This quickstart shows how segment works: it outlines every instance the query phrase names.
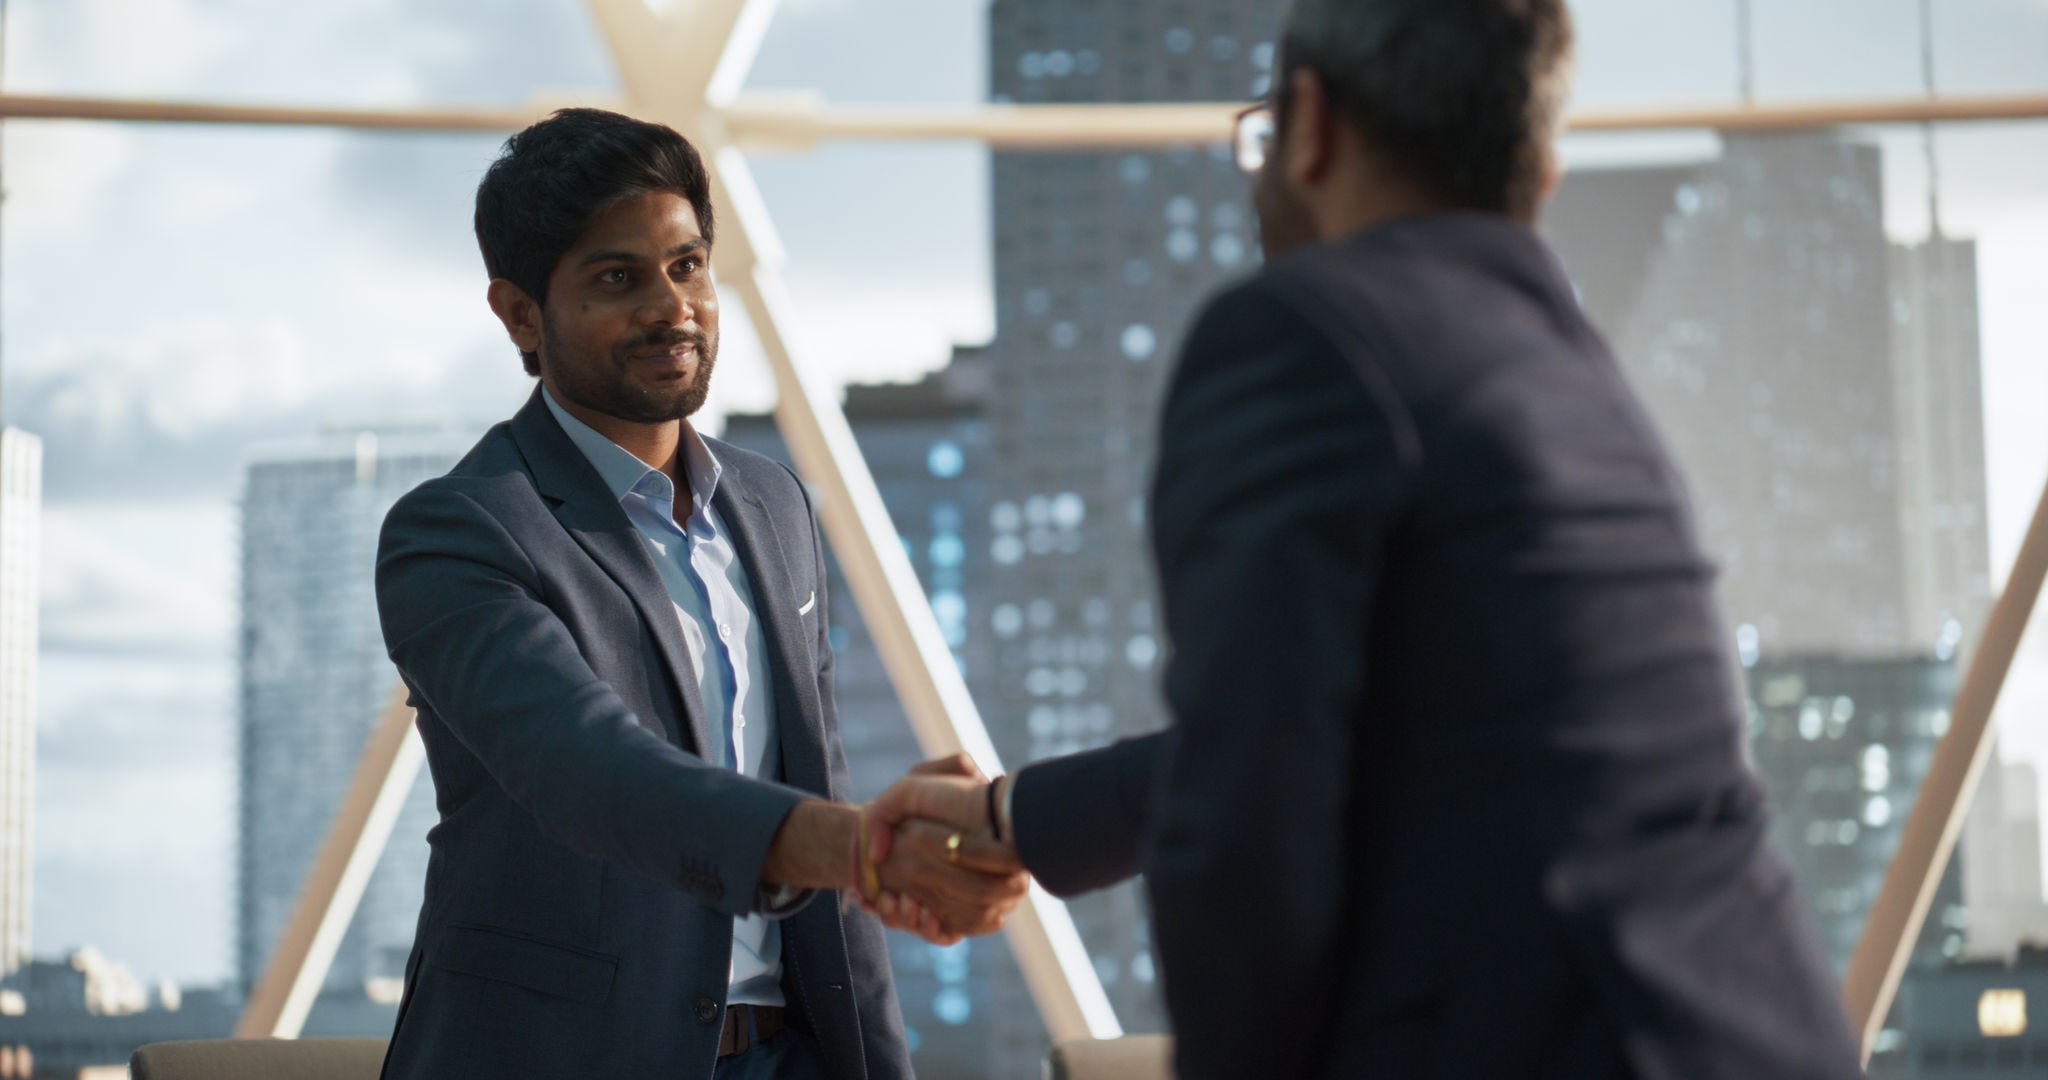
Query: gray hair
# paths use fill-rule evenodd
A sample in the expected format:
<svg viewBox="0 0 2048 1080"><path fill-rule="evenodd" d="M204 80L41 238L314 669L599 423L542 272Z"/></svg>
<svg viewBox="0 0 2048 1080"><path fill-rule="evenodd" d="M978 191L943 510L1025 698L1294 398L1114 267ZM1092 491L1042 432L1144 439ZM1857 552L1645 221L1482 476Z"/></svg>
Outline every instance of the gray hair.
<svg viewBox="0 0 2048 1080"><path fill-rule="evenodd" d="M1297 0L1288 18L1282 40L1281 79L1307 68L1321 76L1330 105L1410 179L1457 205L1534 218L1551 162L1551 145L1561 127L1572 71L1572 26L1564 0Z"/></svg>

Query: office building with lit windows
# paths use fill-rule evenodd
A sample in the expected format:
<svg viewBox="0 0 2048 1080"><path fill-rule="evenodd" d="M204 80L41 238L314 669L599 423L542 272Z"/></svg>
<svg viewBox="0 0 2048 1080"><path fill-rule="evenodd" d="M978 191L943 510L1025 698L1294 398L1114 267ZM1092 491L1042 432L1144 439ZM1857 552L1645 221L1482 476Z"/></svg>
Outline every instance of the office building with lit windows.
<svg viewBox="0 0 2048 1080"><path fill-rule="evenodd" d="M1772 839L1789 859L1802 892L1817 915L1824 947L1838 974L1845 970L1939 740L1946 731L1957 675L1954 663L1930 658L1873 660L1829 656L1765 658L1746 669L1749 703L1749 743L1754 764L1765 783L1773 812ZM1963 956L1967 926L1958 867L1953 860L1943 877L1913 957L1915 966L1934 965Z"/></svg>
<svg viewBox="0 0 2048 1080"><path fill-rule="evenodd" d="M241 621L239 641L239 797L236 896L236 972L245 993L261 975L374 725L398 682L387 656L375 605L373 572L379 531L390 506L414 485L448 472L475 437L442 432L350 431L262 449L247 464L241 501ZM383 1009L349 1008L357 1034L387 1035L421 905L428 854L426 834L437 820L431 781L423 773L409 795L328 975L324 988L340 1008L371 999ZM308 1033L336 1033L316 1007Z"/></svg>
<svg viewBox="0 0 2048 1080"><path fill-rule="evenodd" d="M994 153L992 160L996 320L990 424L995 452L989 517L995 663L982 707L1005 761L1022 761L1079 750L1166 724L1157 685L1164 656L1143 514L1163 385L1195 309L1224 282L1255 269L1259 247L1247 187L1225 143L1141 152ZM997 0L989 7L991 95L999 103L1250 101L1268 89L1281 7L1206 0L1150 0L1109 6L1044 0ZM1071 907L1107 991L1127 1030L1156 1030L1163 1026L1141 892L1129 885L1080 899Z"/></svg>
<svg viewBox="0 0 2048 1080"><path fill-rule="evenodd" d="M2048 1073L2048 987L2048 951L2039 946L2025 946L2011 959L1962 961L1908 971L1900 985L1894 1019L1900 1026L1882 1031L1874 1043L1868 1074L1875 1080L1963 1080L1967 1078L2040 1076Z"/></svg>

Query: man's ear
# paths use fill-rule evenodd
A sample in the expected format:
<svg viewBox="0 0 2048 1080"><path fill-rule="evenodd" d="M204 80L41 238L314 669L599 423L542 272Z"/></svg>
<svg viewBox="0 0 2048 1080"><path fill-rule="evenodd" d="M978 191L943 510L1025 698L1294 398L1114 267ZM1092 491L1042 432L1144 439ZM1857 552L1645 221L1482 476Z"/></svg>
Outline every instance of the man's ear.
<svg viewBox="0 0 2048 1080"><path fill-rule="evenodd" d="M1290 76L1284 133L1281 142L1287 176L1297 188L1312 186L1325 179L1333 165L1336 151L1336 119L1330 107L1319 74L1304 67Z"/></svg>
<svg viewBox="0 0 2048 1080"><path fill-rule="evenodd" d="M499 278L491 280L487 294L488 303L505 328L511 340L522 353L538 353L543 337L540 306L521 287L506 279Z"/></svg>

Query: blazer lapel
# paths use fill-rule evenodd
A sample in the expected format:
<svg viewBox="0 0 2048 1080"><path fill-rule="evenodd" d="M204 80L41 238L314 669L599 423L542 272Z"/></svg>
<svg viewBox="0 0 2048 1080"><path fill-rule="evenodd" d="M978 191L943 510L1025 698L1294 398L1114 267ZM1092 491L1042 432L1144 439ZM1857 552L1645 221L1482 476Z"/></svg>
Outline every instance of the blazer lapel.
<svg viewBox="0 0 2048 1080"><path fill-rule="evenodd" d="M804 638L782 546L771 515L752 493L736 490L733 470L728 470L713 496L713 506L733 538L750 583L756 617L764 627L776 693L776 723L786 783L822 795L830 795L822 712L810 648Z"/></svg>
<svg viewBox="0 0 2048 1080"><path fill-rule="evenodd" d="M513 420L512 429L533 474L538 491L552 502L555 516L586 551L626 591L657 644L661 660L678 692L682 723L688 726L689 739L677 727L677 718L666 714L659 718L670 741L706 757L710 743L701 692L690 663L674 605L638 533L602 479L548 411L537 390Z"/></svg>

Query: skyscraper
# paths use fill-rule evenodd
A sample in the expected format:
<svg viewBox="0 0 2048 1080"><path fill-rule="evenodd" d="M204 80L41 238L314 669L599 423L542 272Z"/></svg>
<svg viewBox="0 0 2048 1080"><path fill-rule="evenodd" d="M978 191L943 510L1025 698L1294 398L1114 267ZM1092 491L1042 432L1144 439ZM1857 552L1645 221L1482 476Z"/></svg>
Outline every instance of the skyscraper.
<svg viewBox="0 0 2048 1080"><path fill-rule="evenodd" d="M1244 179L1222 142L1148 153L997 153L992 165L996 319L990 425L995 450L989 518L995 664L982 706L999 750L1010 763L1064 753L1165 725L1156 671L1163 658L1143 514L1161 392L1183 328L1204 296L1257 264L1257 242ZM995 101L1024 103L1249 100L1267 89L1280 8L1212 0L1143 0L1113 5L1057 0L995 0L990 9L991 93ZM1143 903L1135 887L1125 886L1079 900L1074 916L1126 1028L1155 1029L1162 1025Z"/></svg>
<svg viewBox="0 0 2048 1080"><path fill-rule="evenodd" d="M964 349L943 369L914 384L848 387L843 410L952 651L989 725L1000 726L1001 717L987 711L994 630L991 625L988 479L993 469L988 412L989 369L981 350ZM1038 1076L1046 1035L1001 938L982 938L939 949L903 933L889 935L893 969L919 1075L928 1079ZM876 795L922 756L861 616L828 549L830 639L834 654L834 689L841 734L857 796ZM726 442L788 462L788 453L771 416L729 416L723 435Z"/></svg>
<svg viewBox="0 0 2048 1080"><path fill-rule="evenodd" d="M2010 961L2024 943L2048 948L2048 902L2044 902L2040 841L2039 777L2033 765L2001 763L1995 749L1985 767L1960 839L1966 856L1963 892L1968 912L1965 952L1969 957Z"/></svg>
<svg viewBox="0 0 2048 1080"><path fill-rule="evenodd" d="M1898 449L1898 482L1905 572L1904 629L1908 649L1954 652L1978 633L1991 605L1976 243L1937 234L1921 243L1893 245L1890 252L1893 381Z"/></svg>
<svg viewBox="0 0 2048 1080"><path fill-rule="evenodd" d="M410 488L451 468L470 440L438 432L341 432L260 451L248 466L242 499L241 630L239 641L240 781L237 899L237 972L245 990L259 979L353 771L371 727L391 694L397 676L386 655L375 605L373 571L379 529L391 505ZM410 794L327 978L326 990L361 997L371 980L401 977L418 917L428 853L425 835L436 819L431 785L423 776Z"/></svg>
<svg viewBox="0 0 2048 1080"><path fill-rule="evenodd" d="M30 946L35 786L36 673L38 653L38 606L40 583L41 441L33 435L12 427L0 429L0 976L16 969L28 959Z"/></svg>
<svg viewBox="0 0 2048 1080"><path fill-rule="evenodd" d="M1892 244L1885 234L1880 150L1830 134L1729 138L1718 158L1705 163L1571 172L1544 217L1547 233L1688 476L1707 548L1720 564L1723 608L1744 652L1954 656L1978 630L1989 603L1975 244L1939 235L1921 244Z"/></svg>
<svg viewBox="0 0 2048 1080"><path fill-rule="evenodd" d="M1878 148L1823 135L1729 138L1721 157L1694 170L1674 188L1634 301L1606 327L1618 355L1692 485L1703 541L1722 566L1720 590L1726 612L1748 640L1766 653L1842 652L1870 656L1896 654L1906 641L1891 355L1892 300ZM1551 228L1571 266L1613 256L1605 251L1576 259L1560 213Z"/></svg>

